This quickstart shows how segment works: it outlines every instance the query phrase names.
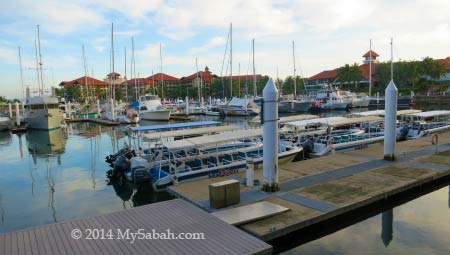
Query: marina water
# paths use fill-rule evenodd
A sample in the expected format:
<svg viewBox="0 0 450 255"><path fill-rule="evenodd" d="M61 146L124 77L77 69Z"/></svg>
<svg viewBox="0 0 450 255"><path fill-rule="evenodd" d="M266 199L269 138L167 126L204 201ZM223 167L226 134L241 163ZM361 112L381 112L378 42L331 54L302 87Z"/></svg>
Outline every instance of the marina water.
<svg viewBox="0 0 450 255"><path fill-rule="evenodd" d="M104 162L105 156L115 152L130 140L125 131L126 127L107 127L86 123L71 123L66 130L40 131L33 131L18 136L7 132L0 132L0 232L2 233L69 220L103 214L161 201L173 199L168 193L154 193L149 185L136 187L129 183L110 183L106 176L106 172L110 167ZM404 254L408 253L450 254L450 187L445 187L407 203L318 239L289 250L285 254L347 254L351 253L362 254ZM221 120L227 123L247 128L251 126L259 125L257 118L228 117L222 120L218 117L196 116L193 120ZM346 115L344 111L324 114L324 116ZM160 122L145 122L140 125L164 124Z"/></svg>

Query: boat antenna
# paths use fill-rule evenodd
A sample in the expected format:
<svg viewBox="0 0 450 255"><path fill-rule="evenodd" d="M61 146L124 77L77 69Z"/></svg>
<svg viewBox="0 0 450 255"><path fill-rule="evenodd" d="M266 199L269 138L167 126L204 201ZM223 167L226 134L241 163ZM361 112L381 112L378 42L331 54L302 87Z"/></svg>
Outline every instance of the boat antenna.
<svg viewBox="0 0 450 255"><path fill-rule="evenodd" d="M111 37L111 45L112 63L112 75L113 83L112 81L113 94L113 98L115 101L115 70L114 61L115 63L114 56L114 43L113 28L113 24L112 22Z"/></svg>
<svg viewBox="0 0 450 255"><path fill-rule="evenodd" d="M160 43L160 68L161 76L160 74L161 80L161 92L162 98L161 98L163 101L164 97L164 81L163 77L162 60L162 43Z"/></svg>
<svg viewBox="0 0 450 255"><path fill-rule="evenodd" d="M138 77L136 76L135 63L134 46L134 38L132 35L132 64L132 68L134 75L134 85L136 101L138 101L138 88L137 81Z"/></svg>
<svg viewBox="0 0 450 255"><path fill-rule="evenodd" d="M233 98L233 88L232 71L232 23L230 23L230 99Z"/></svg>
<svg viewBox="0 0 450 255"><path fill-rule="evenodd" d="M370 39L369 52L369 97L371 96L372 84L372 39Z"/></svg>
<svg viewBox="0 0 450 255"><path fill-rule="evenodd" d="M253 59L253 86L254 98L256 98L257 94L256 80L255 63L255 40L253 37L252 43Z"/></svg>
<svg viewBox="0 0 450 255"><path fill-rule="evenodd" d="M393 80L393 39L391 36L391 44L390 42L391 48L391 80Z"/></svg>
<svg viewBox="0 0 450 255"><path fill-rule="evenodd" d="M296 77L296 73L295 56L295 43L296 42L292 41L292 45L293 57L293 68L294 74L293 78L294 82L294 98L295 98L297 94Z"/></svg>

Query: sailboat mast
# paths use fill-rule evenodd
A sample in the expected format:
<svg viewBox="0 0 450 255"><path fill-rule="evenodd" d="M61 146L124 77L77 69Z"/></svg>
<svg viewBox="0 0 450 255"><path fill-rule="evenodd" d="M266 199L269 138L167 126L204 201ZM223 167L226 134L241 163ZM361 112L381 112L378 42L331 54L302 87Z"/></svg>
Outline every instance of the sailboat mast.
<svg viewBox="0 0 450 255"><path fill-rule="evenodd" d="M87 75L88 77L88 71L86 61L86 59L84 45L82 45L83 62L83 68L85 80L85 84L86 96L89 101L89 91L88 80Z"/></svg>
<svg viewBox="0 0 450 255"><path fill-rule="evenodd" d="M37 39L35 39L35 53L36 67L36 71L37 79L38 91L40 95L40 89L41 85L40 80L39 67L38 52Z"/></svg>
<svg viewBox="0 0 450 255"><path fill-rule="evenodd" d="M112 22L111 37L111 44L112 68L112 85L113 99L115 100L115 69L115 65L114 54L115 56L114 49L114 45L113 28L113 24Z"/></svg>
<svg viewBox="0 0 450 255"><path fill-rule="evenodd" d="M124 47L124 68L125 74L124 76L125 80L127 81L127 61L126 47ZM125 90L125 95L127 103L128 101L128 82L127 82L126 83Z"/></svg>
<svg viewBox="0 0 450 255"><path fill-rule="evenodd" d="M233 87L232 70L232 23L230 23L230 98L234 97L233 96Z"/></svg>
<svg viewBox="0 0 450 255"><path fill-rule="evenodd" d="M135 97L137 102L139 98L138 95L138 88L137 81L138 77L136 76L135 63L134 46L134 37L132 37L132 68L134 75L134 83Z"/></svg>
<svg viewBox="0 0 450 255"><path fill-rule="evenodd" d="M240 73L240 62L238 62L238 97L240 98L241 87L240 82L241 79L239 78L241 78Z"/></svg>
<svg viewBox="0 0 450 255"><path fill-rule="evenodd" d="M161 76L160 74L161 80L161 92L162 98L161 98L163 101L164 97L164 81L163 76L162 59L162 45L160 42L160 68Z"/></svg>
<svg viewBox="0 0 450 255"><path fill-rule="evenodd" d="M390 42L391 46L391 80L393 80L393 39L391 36L391 44Z"/></svg>
<svg viewBox="0 0 450 255"><path fill-rule="evenodd" d="M38 42L39 60L39 68L40 80L40 84L39 95L42 96L44 87L43 76L42 67L43 63L42 62L42 58L40 42L40 36L39 25L37 25L37 32Z"/></svg>
<svg viewBox="0 0 450 255"><path fill-rule="evenodd" d="M369 97L371 96L372 84L372 39L370 39L369 54Z"/></svg>
<svg viewBox="0 0 450 255"><path fill-rule="evenodd" d="M200 92L201 94L200 89L200 84L201 83L197 83L198 97L199 102L201 97ZM197 56L196 59L196 66L197 82L198 82L199 74L197 60Z"/></svg>
<svg viewBox="0 0 450 255"><path fill-rule="evenodd" d="M21 52L20 47L18 47L19 55L19 62L20 68L21 80L22 94L22 98L25 98L24 93L24 88L23 75L23 71L21 57Z"/></svg>
<svg viewBox="0 0 450 255"><path fill-rule="evenodd" d="M256 98L257 94L256 80L255 63L255 46L254 48L255 43L255 39L253 39L252 42L253 59L253 86L254 98Z"/></svg>
<svg viewBox="0 0 450 255"><path fill-rule="evenodd" d="M296 72L295 55L295 43L296 42L292 41L292 45L293 57L293 64L294 70L293 68L294 73L293 77L294 83L294 99L297 95L297 91L296 80Z"/></svg>

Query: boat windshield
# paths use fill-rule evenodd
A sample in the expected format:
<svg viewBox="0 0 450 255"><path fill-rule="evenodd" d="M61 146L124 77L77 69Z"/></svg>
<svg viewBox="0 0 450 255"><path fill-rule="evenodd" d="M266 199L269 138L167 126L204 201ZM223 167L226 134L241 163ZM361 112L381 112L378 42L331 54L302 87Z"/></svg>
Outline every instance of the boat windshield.
<svg viewBox="0 0 450 255"><path fill-rule="evenodd" d="M159 99L157 95L146 95L142 97L143 100L148 101L153 100L157 100Z"/></svg>

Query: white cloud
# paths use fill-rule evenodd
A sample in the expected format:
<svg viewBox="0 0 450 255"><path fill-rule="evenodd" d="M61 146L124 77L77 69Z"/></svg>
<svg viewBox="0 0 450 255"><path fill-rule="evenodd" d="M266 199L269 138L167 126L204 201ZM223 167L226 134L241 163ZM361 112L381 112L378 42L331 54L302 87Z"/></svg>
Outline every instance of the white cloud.
<svg viewBox="0 0 450 255"><path fill-rule="evenodd" d="M191 54L197 54L204 53L213 49L215 49L219 46L224 46L226 43L227 39L225 37L221 37L217 36L219 37L214 37L207 42L207 43L203 45L198 47L194 47L188 50L188 53Z"/></svg>

